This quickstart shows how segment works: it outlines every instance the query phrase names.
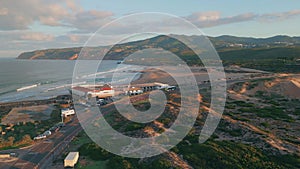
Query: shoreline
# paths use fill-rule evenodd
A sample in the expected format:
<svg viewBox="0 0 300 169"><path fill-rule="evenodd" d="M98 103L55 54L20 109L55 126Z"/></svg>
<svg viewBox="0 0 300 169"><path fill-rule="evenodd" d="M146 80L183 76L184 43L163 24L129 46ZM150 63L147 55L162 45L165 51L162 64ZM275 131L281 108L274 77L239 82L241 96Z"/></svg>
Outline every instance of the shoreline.
<svg viewBox="0 0 300 169"><path fill-rule="evenodd" d="M176 82L176 78L182 79L186 76L190 76L193 75L198 83L201 83L205 81L209 80L209 77L206 71L207 70L203 70L203 67L195 67L191 68L191 74L187 72L180 72L176 74L173 74L176 76L174 77L170 74L162 70L154 69L156 68L151 68L145 69L140 72L140 76L135 80L132 81L131 84L148 83L157 82L164 83L175 86L178 85L178 82Z"/></svg>
<svg viewBox="0 0 300 169"><path fill-rule="evenodd" d="M67 96L65 95L59 95L55 96L51 98L46 99L32 100L21 101L5 102L0 102L0 108L1 110L4 109L19 107L28 106L43 105L47 104L51 104L56 103L56 101L60 98L58 97Z"/></svg>

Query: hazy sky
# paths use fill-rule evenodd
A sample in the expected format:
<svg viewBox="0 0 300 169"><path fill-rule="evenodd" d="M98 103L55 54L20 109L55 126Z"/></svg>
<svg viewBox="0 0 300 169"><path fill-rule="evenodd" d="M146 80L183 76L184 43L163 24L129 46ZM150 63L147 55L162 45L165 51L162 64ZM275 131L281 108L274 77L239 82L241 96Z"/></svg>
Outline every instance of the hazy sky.
<svg viewBox="0 0 300 169"><path fill-rule="evenodd" d="M224 35L263 37L268 37L276 35L281 35L300 36L300 1L294 0L281 1L275 0L249 1L251 0L210 0L153 0L149 1L135 0L81 0L10 0L0 0L0 57L15 57L21 52L39 49L76 46L81 46L85 43L89 36L105 24L120 17L139 12L160 12L167 13L181 17L191 22L201 29L207 35L213 36ZM115 30L121 30L121 27Z"/></svg>

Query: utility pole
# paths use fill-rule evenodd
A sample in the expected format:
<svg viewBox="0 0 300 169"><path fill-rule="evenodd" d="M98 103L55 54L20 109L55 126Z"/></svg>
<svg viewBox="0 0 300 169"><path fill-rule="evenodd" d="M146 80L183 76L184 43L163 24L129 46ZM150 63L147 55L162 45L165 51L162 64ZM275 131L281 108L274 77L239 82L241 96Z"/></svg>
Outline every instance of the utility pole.
<svg viewBox="0 0 300 169"><path fill-rule="evenodd" d="M62 123L64 123L64 116L61 112Z"/></svg>

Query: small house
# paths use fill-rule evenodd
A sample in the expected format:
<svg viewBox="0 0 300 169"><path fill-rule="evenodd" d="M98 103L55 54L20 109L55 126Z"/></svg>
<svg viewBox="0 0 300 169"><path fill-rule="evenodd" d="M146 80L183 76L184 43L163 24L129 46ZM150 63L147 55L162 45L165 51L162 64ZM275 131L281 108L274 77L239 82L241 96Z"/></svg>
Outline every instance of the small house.
<svg viewBox="0 0 300 169"><path fill-rule="evenodd" d="M79 152L69 152L69 153L64 160L64 167L74 167L77 162L79 158Z"/></svg>

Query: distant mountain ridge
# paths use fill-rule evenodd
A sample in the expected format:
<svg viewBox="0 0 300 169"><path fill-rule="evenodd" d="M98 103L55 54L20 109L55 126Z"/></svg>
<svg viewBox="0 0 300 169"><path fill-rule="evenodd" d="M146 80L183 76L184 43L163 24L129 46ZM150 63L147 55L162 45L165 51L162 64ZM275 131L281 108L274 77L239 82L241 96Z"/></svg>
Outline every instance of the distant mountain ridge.
<svg viewBox="0 0 300 169"><path fill-rule="evenodd" d="M228 47L232 47L236 46L237 47L242 45L243 47L248 48L267 47L280 47L289 46L300 45L300 37L293 37L282 35L275 36L267 38L260 38L242 37L238 37L226 35L221 36L217 37L212 37L210 38L212 42L217 48Z"/></svg>
<svg viewBox="0 0 300 169"><path fill-rule="evenodd" d="M232 42L237 43L254 43L252 44L261 43L270 44L278 42L295 43L300 43L300 37L292 37L284 35L279 35L267 38L261 38L243 37L239 37L227 35L222 35L224 36L215 37L215 39L222 41Z"/></svg>
<svg viewBox="0 0 300 169"><path fill-rule="evenodd" d="M143 40L128 42L123 44L119 44L115 46L108 52L109 46L99 47L90 47L89 50L91 51L95 51L93 55L86 56L82 54L84 59L97 59L97 55L107 53L107 57L104 59L119 60L124 59L124 55L125 56L138 50L141 50L141 46L156 47L160 47L164 49L168 49L178 55L182 57L187 57L194 54L188 50L188 48L180 43L175 39L168 36L161 35L159 36ZM285 36L281 35L268 38L235 37L235 36L224 35L217 37L208 37L218 52L247 49L275 48L280 47L280 48L300 46L300 37L295 37ZM82 48L83 47L75 47L71 48L47 49L21 53L16 59L43 59L72 60L76 60ZM189 38L192 42L200 41L203 36L195 36L175 35L175 36L180 36L184 38ZM180 49L181 53L177 50Z"/></svg>

